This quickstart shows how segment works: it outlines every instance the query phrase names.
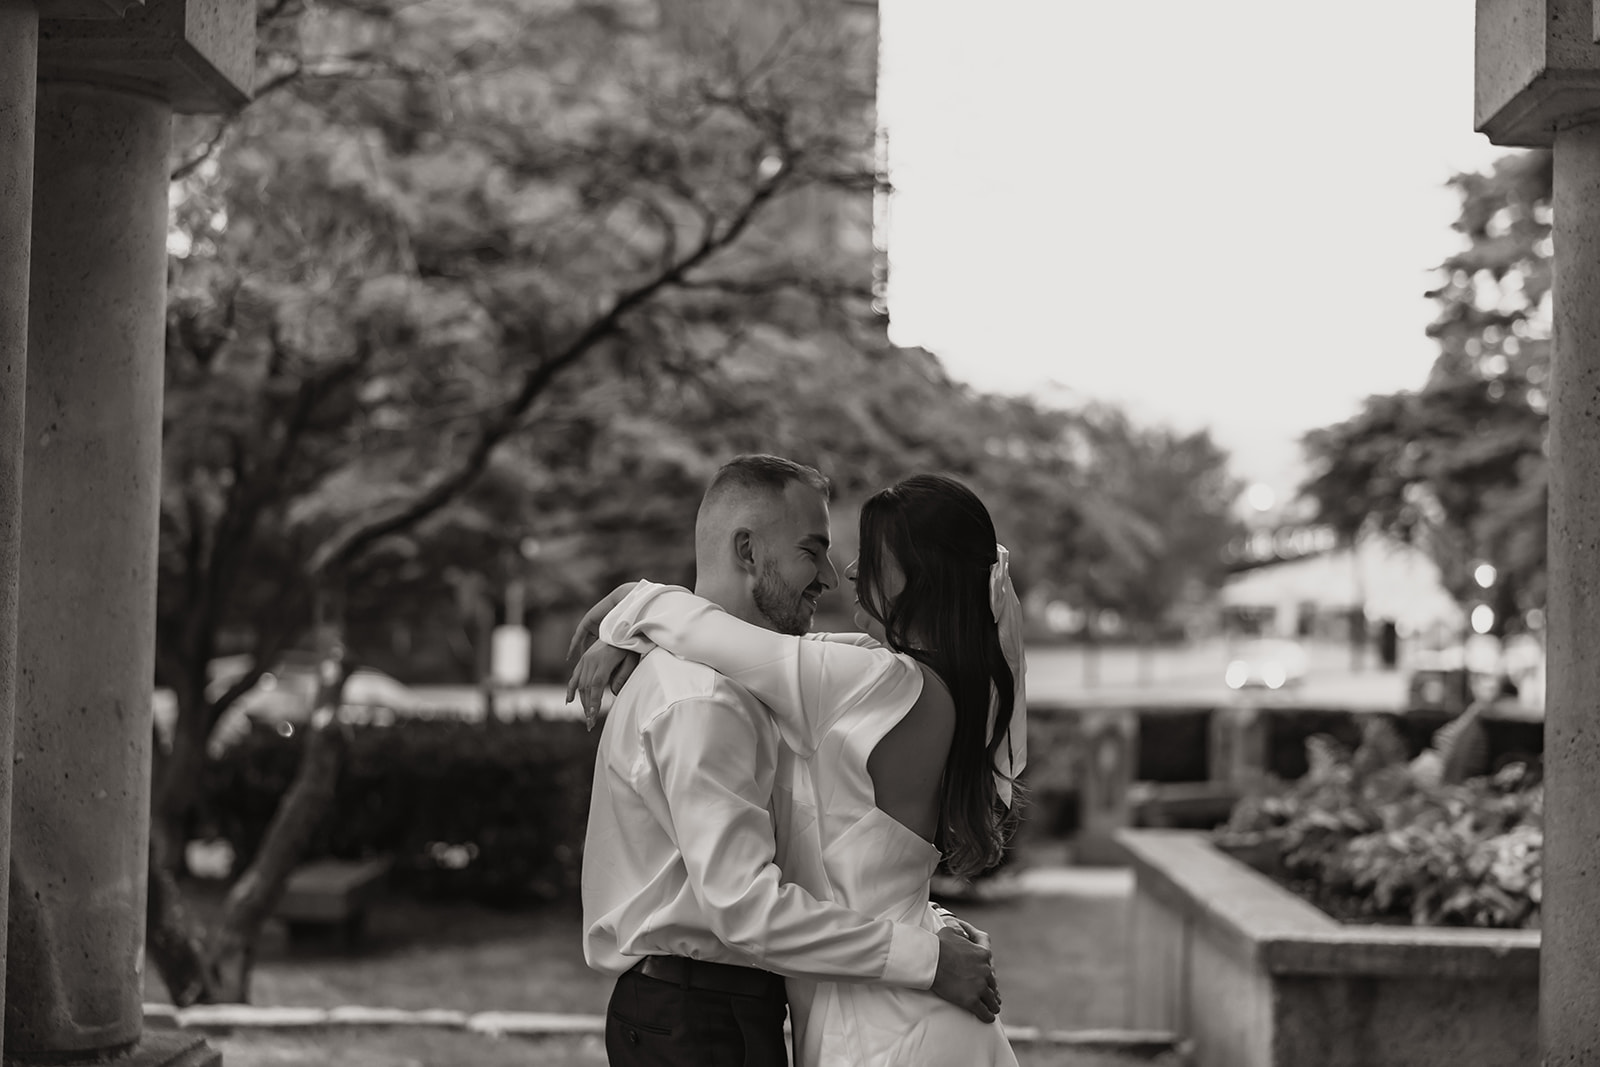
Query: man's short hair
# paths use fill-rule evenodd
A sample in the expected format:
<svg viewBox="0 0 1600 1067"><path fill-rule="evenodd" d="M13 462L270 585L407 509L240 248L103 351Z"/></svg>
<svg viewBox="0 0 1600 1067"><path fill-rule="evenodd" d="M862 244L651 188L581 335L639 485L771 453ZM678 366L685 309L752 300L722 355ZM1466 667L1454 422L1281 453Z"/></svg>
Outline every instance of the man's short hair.
<svg viewBox="0 0 1600 1067"><path fill-rule="evenodd" d="M764 454L744 454L735 457L723 465L713 477L703 497L702 506L714 500L736 492L762 491L781 496L790 484L799 483L814 489L827 499L831 499L832 489L830 480L817 469L779 456Z"/></svg>

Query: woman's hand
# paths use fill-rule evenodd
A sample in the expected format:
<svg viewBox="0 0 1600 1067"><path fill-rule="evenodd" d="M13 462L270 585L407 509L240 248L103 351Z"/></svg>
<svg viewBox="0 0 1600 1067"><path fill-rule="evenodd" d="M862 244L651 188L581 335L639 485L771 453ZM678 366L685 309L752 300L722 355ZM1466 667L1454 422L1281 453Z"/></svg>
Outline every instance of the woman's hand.
<svg viewBox="0 0 1600 1067"><path fill-rule="evenodd" d="M587 730L592 730L598 719L604 689L609 685L613 693L617 693L636 668L641 658L638 653L621 649L603 642L595 642L580 658L569 680L565 701L570 704L575 694L580 696Z"/></svg>
<svg viewBox="0 0 1600 1067"><path fill-rule="evenodd" d="M630 582L620 585L604 598L588 610L580 621L569 646L568 655L569 660L585 650L598 638L599 627L605 616L623 600L636 586L638 582ZM569 688L568 700L572 699Z"/></svg>

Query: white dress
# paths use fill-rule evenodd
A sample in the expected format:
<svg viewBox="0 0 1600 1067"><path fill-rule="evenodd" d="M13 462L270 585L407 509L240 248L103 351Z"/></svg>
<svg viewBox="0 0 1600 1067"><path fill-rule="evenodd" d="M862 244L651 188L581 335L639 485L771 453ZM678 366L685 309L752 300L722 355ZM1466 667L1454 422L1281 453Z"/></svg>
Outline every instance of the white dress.
<svg viewBox="0 0 1600 1067"><path fill-rule="evenodd" d="M867 762L875 746L910 710L921 690L922 675L917 663L854 634L839 640L802 639L776 634L737 620L682 589L641 583L604 622L600 636L611 644L638 649L641 637L685 658L705 663L742 685L772 709L788 748L780 757L774 800L779 865L786 880L865 915L939 930L943 924L929 903L930 882L941 855L933 845L877 807ZM986 1024L928 991L876 984L789 979L788 985L797 1067L1017 1067L1000 1022Z"/></svg>
<svg viewBox="0 0 1600 1067"><path fill-rule="evenodd" d="M789 794L779 798L780 817L788 828L778 859L785 876L817 896L833 900L863 914L938 930L943 924L930 906L929 886L941 855L930 842L876 807L866 761L877 743L910 709L860 704L829 725L814 756L779 761ZM792 978L788 982L797 1064L808 1067L1015 1067L1017 1062L999 1023L987 1024L929 992L868 983L818 982ZM809 799L827 796L819 812Z"/></svg>

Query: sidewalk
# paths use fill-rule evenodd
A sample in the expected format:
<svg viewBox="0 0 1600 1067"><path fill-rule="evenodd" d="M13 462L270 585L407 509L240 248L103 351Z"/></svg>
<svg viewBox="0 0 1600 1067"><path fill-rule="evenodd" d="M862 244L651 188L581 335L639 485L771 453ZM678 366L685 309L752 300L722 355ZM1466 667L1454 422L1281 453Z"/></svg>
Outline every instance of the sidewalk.
<svg viewBox="0 0 1600 1067"><path fill-rule="evenodd" d="M474 949L447 945L374 946L373 952L351 958L303 957L263 960L256 985L265 1004L246 1006L201 1006L180 1011L168 1005L146 1005L149 1026L179 1026L206 1034L230 1067L478 1067L604 1067L602 988L551 1011L485 1010L482 995L459 998L438 955L453 955L453 967L480 967L506 953L560 974L574 962L557 958L570 947L564 934L554 943L507 929L485 956L460 957ZM1127 869L1059 866L1053 852L1039 854L1040 863L994 884L983 899L955 905L955 910L992 934L1007 990L1006 1026L1022 1067L1185 1067L1169 1035L1120 1030L1125 964L1122 945L1133 878ZM410 988L409 1009L365 1006L354 1002L385 988L396 994ZM395 925L416 921L405 913L389 917ZM418 970L409 982L395 972ZM511 981L517 966L512 964L501 981Z"/></svg>

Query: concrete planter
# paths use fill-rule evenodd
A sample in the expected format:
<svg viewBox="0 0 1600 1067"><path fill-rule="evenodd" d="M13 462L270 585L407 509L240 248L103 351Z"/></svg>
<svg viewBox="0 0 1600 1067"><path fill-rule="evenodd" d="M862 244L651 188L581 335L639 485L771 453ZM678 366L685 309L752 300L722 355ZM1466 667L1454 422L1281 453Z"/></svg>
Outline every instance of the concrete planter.
<svg viewBox="0 0 1600 1067"><path fill-rule="evenodd" d="M1194 1067L1521 1067L1538 1062L1538 931L1357 925L1341 923L1212 845L1203 833L1159 830L1124 830L1116 834L1134 869L1136 882L1131 934L1129 1026L1171 1031L1193 1042Z"/></svg>

